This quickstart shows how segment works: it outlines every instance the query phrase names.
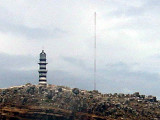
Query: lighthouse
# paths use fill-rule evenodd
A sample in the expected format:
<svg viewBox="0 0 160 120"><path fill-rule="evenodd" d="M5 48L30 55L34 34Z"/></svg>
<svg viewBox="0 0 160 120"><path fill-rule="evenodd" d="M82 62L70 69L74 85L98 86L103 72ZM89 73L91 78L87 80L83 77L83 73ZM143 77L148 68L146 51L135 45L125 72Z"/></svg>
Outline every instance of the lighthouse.
<svg viewBox="0 0 160 120"><path fill-rule="evenodd" d="M43 49L41 53L40 52L40 57L39 61L41 61L37 64L39 64L39 72L38 70L39 74L39 84L42 85L46 85L47 83L47 73L46 66L48 63L46 61L46 54Z"/></svg>

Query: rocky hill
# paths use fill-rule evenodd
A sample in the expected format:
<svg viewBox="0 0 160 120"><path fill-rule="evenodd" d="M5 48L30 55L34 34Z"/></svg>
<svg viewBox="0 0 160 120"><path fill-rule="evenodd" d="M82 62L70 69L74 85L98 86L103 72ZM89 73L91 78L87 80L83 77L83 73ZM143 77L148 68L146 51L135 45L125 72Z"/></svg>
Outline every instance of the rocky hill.
<svg viewBox="0 0 160 120"><path fill-rule="evenodd" d="M155 98L157 97L141 95L137 92L133 94L102 94L97 91L91 91L81 90L77 88L72 89L67 87L51 85L43 86L27 84L26 85L8 88L6 89L0 89L0 120L116 120L156 120L160 120L160 102Z"/></svg>

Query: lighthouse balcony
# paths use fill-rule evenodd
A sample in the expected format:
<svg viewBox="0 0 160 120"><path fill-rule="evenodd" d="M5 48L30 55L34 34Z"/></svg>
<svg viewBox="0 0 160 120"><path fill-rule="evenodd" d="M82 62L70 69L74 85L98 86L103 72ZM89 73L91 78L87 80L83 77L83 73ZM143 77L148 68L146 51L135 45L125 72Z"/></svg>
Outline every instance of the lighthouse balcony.
<svg viewBox="0 0 160 120"><path fill-rule="evenodd" d="M38 60L42 61L46 61L46 58L41 58Z"/></svg>
<svg viewBox="0 0 160 120"><path fill-rule="evenodd" d="M39 79L41 77L46 77L46 75L39 75Z"/></svg>
<svg viewBox="0 0 160 120"><path fill-rule="evenodd" d="M46 69L46 65L42 65L44 66L40 65L39 68L42 69Z"/></svg>
<svg viewBox="0 0 160 120"><path fill-rule="evenodd" d="M46 70L46 67L40 67L41 70Z"/></svg>
<svg viewBox="0 0 160 120"><path fill-rule="evenodd" d="M46 73L41 73L40 72L39 77L46 77Z"/></svg>
<svg viewBox="0 0 160 120"><path fill-rule="evenodd" d="M45 82L46 81L46 77L40 77L39 80L39 82L44 81Z"/></svg>
<svg viewBox="0 0 160 120"><path fill-rule="evenodd" d="M46 67L46 65L40 65L40 67Z"/></svg>
<svg viewBox="0 0 160 120"><path fill-rule="evenodd" d="M46 77L40 77L39 80L46 80Z"/></svg>
<svg viewBox="0 0 160 120"><path fill-rule="evenodd" d="M40 61L40 63L46 63L46 61Z"/></svg>
<svg viewBox="0 0 160 120"><path fill-rule="evenodd" d="M47 70L43 69L39 69L39 71L37 72L42 73L47 73Z"/></svg>
<svg viewBox="0 0 160 120"><path fill-rule="evenodd" d="M45 81L39 81L39 85L46 85L48 83Z"/></svg>
<svg viewBox="0 0 160 120"><path fill-rule="evenodd" d="M41 62L37 64L41 65L47 65L49 63L43 62Z"/></svg>

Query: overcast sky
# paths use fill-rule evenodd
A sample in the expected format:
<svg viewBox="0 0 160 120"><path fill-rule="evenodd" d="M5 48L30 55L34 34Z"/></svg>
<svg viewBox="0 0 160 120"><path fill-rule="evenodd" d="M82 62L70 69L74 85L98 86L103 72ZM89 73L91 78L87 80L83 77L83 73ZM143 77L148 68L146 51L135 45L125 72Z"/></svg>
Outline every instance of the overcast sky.
<svg viewBox="0 0 160 120"><path fill-rule="evenodd" d="M38 66L39 54L43 48L47 54L48 83L52 84L61 85L83 89L92 90L93 88L93 81L94 35L94 12L97 11L97 89L104 93L132 93L138 91L142 94L150 95L151 94L160 97L160 15L160 1L158 0L39 0L0 0L0 88L25 84L29 82L33 84L38 84Z"/></svg>

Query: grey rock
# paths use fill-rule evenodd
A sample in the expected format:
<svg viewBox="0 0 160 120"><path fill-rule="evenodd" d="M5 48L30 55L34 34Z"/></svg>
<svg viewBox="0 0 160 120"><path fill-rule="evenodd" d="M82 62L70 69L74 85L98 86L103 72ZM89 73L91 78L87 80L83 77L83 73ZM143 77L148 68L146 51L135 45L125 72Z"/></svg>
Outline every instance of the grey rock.
<svg viewBox="0 0 160 120"><path fill-rule="evenodd" d="M58 87L58 92L62 92L63 91L61 87L59 89Z"/></svg>
<svg viewBox="0 0 160 120"><path fill-rule="evenodd" d="M79 89L78 88L74 88L73 90L72 88L72 92L77 95L79 94Z"/></svg>

